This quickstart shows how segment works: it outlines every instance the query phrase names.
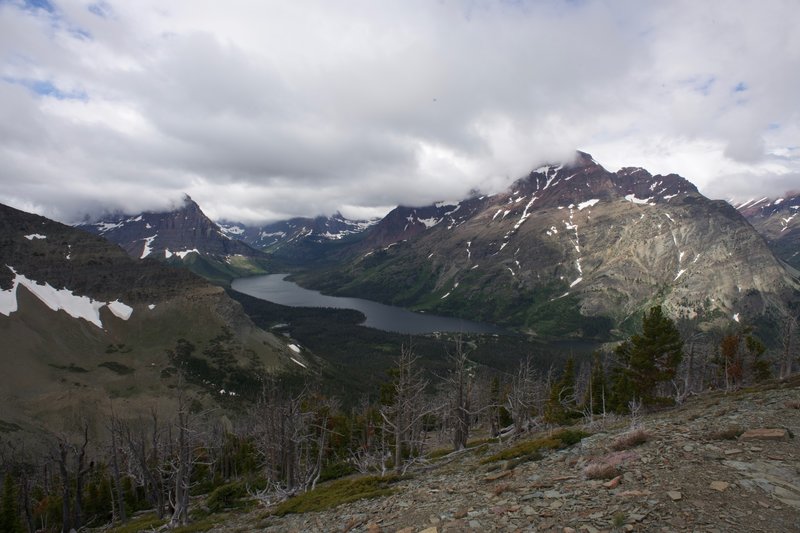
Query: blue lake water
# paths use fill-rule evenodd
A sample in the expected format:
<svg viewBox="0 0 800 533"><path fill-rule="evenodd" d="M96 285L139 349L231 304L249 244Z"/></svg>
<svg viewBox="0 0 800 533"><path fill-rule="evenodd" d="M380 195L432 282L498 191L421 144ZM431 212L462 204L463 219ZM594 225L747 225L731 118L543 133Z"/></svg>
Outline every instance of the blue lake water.
<svg viewBox="0 0 800 533"><path fill-rule="evenodd" d="M408 334L423 334L435 332L484 333L498 333L502 330L495 326L454 318L412 312L405 309L359 298L326 296L317 291L306 289L285 279L289 274L272 274L238 279L233 281L232 289L250 296L278 304L294 307L312 307L352 309L362 312L367 318L362 325L386 331Z"/></svg>

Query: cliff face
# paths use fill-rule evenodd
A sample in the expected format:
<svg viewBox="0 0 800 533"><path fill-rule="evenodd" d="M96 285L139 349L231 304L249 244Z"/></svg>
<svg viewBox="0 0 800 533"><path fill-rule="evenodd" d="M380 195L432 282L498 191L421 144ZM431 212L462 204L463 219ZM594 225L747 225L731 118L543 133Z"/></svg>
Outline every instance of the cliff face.
<svg viewBox="0 0 800 533"><path fill-rule="evenodd" d="M398 210L371 229L362 242L380 246L363 252L347 266L319 276L308 275L305 282L337 294L360 295L417 308L522 326L538 334L593 334L624 324L650 304L664 304L673 316L720 321L749 320L783 306L798 284L776 259L760 235L728 204L705 199L689 181L676 175L654 176L642 169L626 168L612 174L587 155L579 152L573 165L543 166L517 182L505 193L472 199L457 205L419 208L408 213Z"/></svg>

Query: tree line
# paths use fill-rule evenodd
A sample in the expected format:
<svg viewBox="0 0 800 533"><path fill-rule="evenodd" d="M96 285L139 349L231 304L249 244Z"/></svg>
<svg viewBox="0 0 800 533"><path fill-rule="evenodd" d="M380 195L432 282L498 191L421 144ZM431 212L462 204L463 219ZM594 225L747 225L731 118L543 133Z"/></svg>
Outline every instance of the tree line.
<svg viewBox="0 0 800 533"><path fill-rule="evenodd" d="M72 433L55 436L45 456L31 457L8 440L0 441L0 467L4 476L0 501L0 532L67 531L114 522L123 523L139 511L148 510L171 528L187 524L192 517L237 505L247 495L268 506L315 488L321 482L355 473L378 475L403 474L414 468L425 468L432 455L459 453L480 439L511 440L539 428L583 422L591 424L606 417L637 413L683 402L690 396L709 389L731 390L775 377L786 379L796 370L796 320L787 320L781 329L781 349L771 356L751 328L741 327L717 334L684 331L657 306L643 314L641 330L605 353L595 352L589 361L567 357L562 368L541 368L533 355L522 360L514 373L499 373L470 360L470 342L459 337L447 345L447 371L441 375L425 374L411 344L402 345L380 389L347 407L311 380L298 388L274 376L261 374L261 392L256 402L242 403L235 412L204 409L178 371L177 401L169 412L152 411L146 418L124 419L112 412L103 426L102 438L94 437L86 421L80 422ZM208 495L202 507L195 505L193 495Z"/></svg>

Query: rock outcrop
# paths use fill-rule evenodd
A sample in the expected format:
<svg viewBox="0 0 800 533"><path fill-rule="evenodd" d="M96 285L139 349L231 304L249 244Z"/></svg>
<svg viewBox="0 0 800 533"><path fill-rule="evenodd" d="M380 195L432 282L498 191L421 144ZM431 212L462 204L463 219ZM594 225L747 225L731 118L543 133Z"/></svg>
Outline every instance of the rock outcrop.
<svg viewBox="0 0 800 533"><path fill-rule="evenodd" d="M600 422L586 428L594 434L571 447L550 453L540 460L511 465L486 465L484 459L504 445L486 444L455 456L439 459L398 484L394 495L342 505L326 511L266 518L262 511L227 519L225 527L245 531L286 531L321 532L325 531L384 532L540 531L545 532L682 531L752 532L796 531L800 525L800 448L796 437L783 440L746 440L735 436L744 429L781 428L792 434L800 433L800 411L793 406L800 382L774 389L726 394L721 392L694 399L682 407L641 418L639 427L648 433L647 442L623 451L612 451L612 443L631 430L628 419ZM610 481L587 478L587 465L614 456L620 473Z"/></svg>

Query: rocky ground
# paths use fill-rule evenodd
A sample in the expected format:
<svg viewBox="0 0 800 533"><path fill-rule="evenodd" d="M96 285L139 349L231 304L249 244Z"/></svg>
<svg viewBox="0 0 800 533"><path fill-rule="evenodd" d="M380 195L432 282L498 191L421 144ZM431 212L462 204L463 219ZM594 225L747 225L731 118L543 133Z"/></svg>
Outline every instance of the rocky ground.
<svg viewBox="0 0 800 533"><path fill-rule="evenodd" d="M648 435L646 443L615 452L611 446L631 429L631 419L621 419L587 428L593 434L573 447L548 453L543 459L515 466L481 464L481 460L504 446L493 444L445 459L399 483L397 492L387 497L359 501L321 512L273 517L260 510L233 519L216 531L323 532L327 531L429 533L468 531L518 531L591 532L610 531L775 532L800 531L800 388L795 385L733 394L715 393L691 400L682 407L642 417L638 422ZM586 479L587 467L599 464L617 464L620 476L612 479ZM737 433L765 428L779 429L771 432Z"/></svg>

